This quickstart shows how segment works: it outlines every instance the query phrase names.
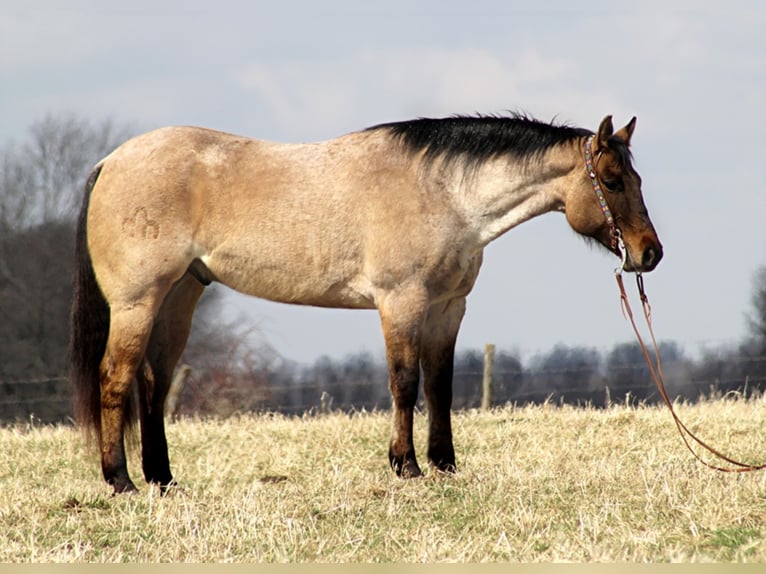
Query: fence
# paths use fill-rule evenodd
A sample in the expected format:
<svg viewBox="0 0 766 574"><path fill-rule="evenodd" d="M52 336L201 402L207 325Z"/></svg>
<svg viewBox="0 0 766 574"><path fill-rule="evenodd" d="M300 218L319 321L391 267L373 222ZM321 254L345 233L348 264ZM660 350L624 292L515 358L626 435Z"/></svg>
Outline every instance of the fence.
<svg viewBox="0 0 766 574"><path fill-rule="evenodd" d="M367 372L365 378L349 372L346 376L324 377L288 376L278 373L262 374L250 380L244 378L227 388L197 386L193 369L181 368L168 402L167 414L198 414L224 416L239 411L266 410L294 414L332 410L384 410L391 407L385 365L377 365L374 372ZM551 402L606 407L613 403L636 402L654 403L661 400L642 363L620 365L616 375L610 377L594 372L592 366L537 369L519 368L497 368L494 364L494 346L487 345L483 363L472 369L455 369L453 384L453 408L483 408L510 403L519 404ZM49 377L24 380L0 381L0 422L26 421L32 418L44 422L59 422L73 419L71 389L67 377ZM739 392L746 395L766 390L765 357L748 358L751 363L760 363L760 367L748 375L742 368L730 368L727 376L697 374L687 361L665 361L664 366L671 396L693 401L702 396ZM187 398L195 392L206 395L207 402L201 405ZM223 409L210 407L223 400L228 403Z"/></svg>
<svg viewBox="0 0 766 574"><path fill-rule="evenodd" d="M72 417L71 391L68 378L59 376L24 380L0 381L0 422L35 419L45 422L60 422Z"/></svg>
<svg viewBox="0 0 766 574"><path fill-rule="evenodd" d="M499 369L490 367L481 369L455 370L453 380L453 409L487 408L509 404L541 404L545 402L605 408L613 404L655 404L662 400L648 374L639 381L622 382L600 376L592 378L590 386L573 383L566 387L552 387L536 383L547 376L571 378L575 382L580 375L591 375L591 369L566 368L536 371L533 378L524 369ZM331 411L388 410L391 403L386 374L383 368L376 380L364 382L341 380L327 382L299 381L272 386L266 392L260 391L261 398L257 408L248 410L271 411L294 415ZM734 392L749 396L766 390L766 377L744 377L688 379L681 381L667 380L671 397L693 402L705 397L725 395ZM646 368L644 363L625 366L625 370L639 371ZM666 373L672 372L676 364L668 361L663 364ZM421 384L418 408L425 409L425 403ZM229 398L228 403L246 404L251 397L238 401ZM184 415L194 412L182 409L177 413ZM228 412L233 413L240 409L234 408ZM219 413L226 414L226 406Z"/></svg>

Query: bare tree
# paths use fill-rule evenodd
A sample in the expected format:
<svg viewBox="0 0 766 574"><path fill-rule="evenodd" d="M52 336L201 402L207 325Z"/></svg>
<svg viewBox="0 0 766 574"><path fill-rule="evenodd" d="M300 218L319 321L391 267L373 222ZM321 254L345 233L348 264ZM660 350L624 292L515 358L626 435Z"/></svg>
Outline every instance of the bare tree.
<svg viewBox="0 0 766 574"><path fill-rule="evenodd" d="M237 412L250 412L274 407L273 394L273 382L284 361L272 347L260 337L253 337L258 334L257 327L249 327L240 319L223 320L221 310L223 291L221 287L214 285L206 289L196 309L190 336L179 365L191 367L183 388L178 390L179 397L177 415L201 414L225 417Z"/></svg>
<svg viewBox="0 0 766 574"><path fill-rule="evenodd" d="M71 221L79 207L83 184L92 166L120 143L129 137L131 130L110 120L95 123L72 115L55 116L50 114L30 125L28 141L21 145L9 143L4 147L0 164L0 230L16 231L57 221Z"/></svg>
<svg viewBox="0 0 766 574"><path fill-rule="evenodd" d="M0 419L15 417L3 405L18 405L22 416L31 413L40 416L40 405L52 405L41 418L53 420L67 417L70 413L65 364L74 262L74 223L81 201L84 183L94 164L130 136L132 130L109 120L96 122L72 115L49 115L31 125L28 138L22 143L9 142L0 148ZM234 410L251 410L269 401L270 386L268 382L279 367L281 359L262 339L253 339L252 331L236 321L222 323L220 290L208 289L196 315L191 338L183 359L193 367L186 401L187 411L224 414ZM35 388L42 382L38 396L27 397L29 390ZM28 397L34 408L23 403Z"/></svg>
<svg viewBox="0 0 766 574"><path fill-rule="evenodd" d="M600 385L603 381L600 374L601 366L601 357L596 349L584 347L570 347L559 344L546 353L533 357L528 372L527 384L531 390L538 388L554 391L586 390Z"/></svg>
<svg viewBox="0 0 766 574"><path fill-rule="evenodd" d="M751 304L751 312L748 317L748 324L753 346L757 349L759 354L766 354L766 265L756 270L753 282L753 290Z"/></svg>
<svg viewBox="0 0 766 574"><path fill-rule="evenodd" d="M74 215L80 202L83 185L89 171L95 163L129 135L129 130L110 121L95 123L73 116L47 116L30 127L28 139L20 144L9 142L0 148L0 408L0 417L7 418L32 414L44 419L55 420L68 416L70 409L68 389L64 376L74 256Z"/></svg>

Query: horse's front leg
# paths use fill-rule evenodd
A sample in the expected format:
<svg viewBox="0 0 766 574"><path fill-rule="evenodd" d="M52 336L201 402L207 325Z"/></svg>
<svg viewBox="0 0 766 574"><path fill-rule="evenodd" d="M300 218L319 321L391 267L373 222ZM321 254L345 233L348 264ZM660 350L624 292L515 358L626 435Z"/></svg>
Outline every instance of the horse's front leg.
<svg viewBox="0 0 766 574"><path fill-rule="evenodd" d="M379 307L385 342L390 386L393 402L393 427L389 450L389 461L398 476L406 479L421 476L422 472L417 463L413 439L413 426L414 410L418 395L420 334L427 304L426 290L414 288L386 296Z"/></svg>
<svg viewBox="0 0 766 574"><path fill-rule="evenodd" d="M423 333L421 349L421 363L424 375L424 389L428 410L429 429L428 446L428 460L436 469L447 472L455 472L456 466L451 424L452 386L455 344L458 332L465 310L465 297L432 306L429 310Z"/></svg>

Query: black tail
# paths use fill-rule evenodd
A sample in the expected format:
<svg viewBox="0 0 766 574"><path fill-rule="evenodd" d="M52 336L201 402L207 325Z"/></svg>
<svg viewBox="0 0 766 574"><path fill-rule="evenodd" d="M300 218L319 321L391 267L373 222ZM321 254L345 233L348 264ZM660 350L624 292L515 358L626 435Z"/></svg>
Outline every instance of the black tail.
<svg viewBox="0 0 766 574"><path fill-rule="evenodd" d="M99 375L101 362L106 348L110 322L109 307L97 283L87 242L87 232L86 225L90 196L100 174L103 165L99 164L92 170L85 187L82 205L77 221L75 255L76 259L73 300L70 319L70 333L69 364L70 380L74 390L74 411L78 423L88 429L92 429L100 441L101 418L100 387ZM134 416L127 416L127 420L136 420Z"/></svg>

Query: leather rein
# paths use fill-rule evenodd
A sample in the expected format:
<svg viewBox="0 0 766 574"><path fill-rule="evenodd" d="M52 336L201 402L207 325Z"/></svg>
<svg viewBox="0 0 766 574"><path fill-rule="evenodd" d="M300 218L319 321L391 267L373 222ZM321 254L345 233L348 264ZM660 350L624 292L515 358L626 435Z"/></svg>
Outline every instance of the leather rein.
<svg viewBox="0 0 766 574"><path fill-rule="evenodd" d="M663 401L668 408L685 445L698 461L709 468L723 472L747 472L766 469L766 463L757 465L740 462L720 452L696 436L678 417L666 388L657 341L653 330L651 318L651 308L644 287L642 272L636 272L636 280L644 316L651 339L654 357L653 361L640 333L633 314L624 285L622 274L627 258L627 251L620 231L616 224L603 192L594 161L592 146L595 135L590 135L585 143L585 157L586 169L601 208L610 229L612 249L618 250L622 260L621 265L614 270L618 286L623 314L630 322L655 385ZM732 466L720 466L704 460L692 446L693 441L713 455ZM596 163L600 157L601 151L595 157Z"/></svg>

